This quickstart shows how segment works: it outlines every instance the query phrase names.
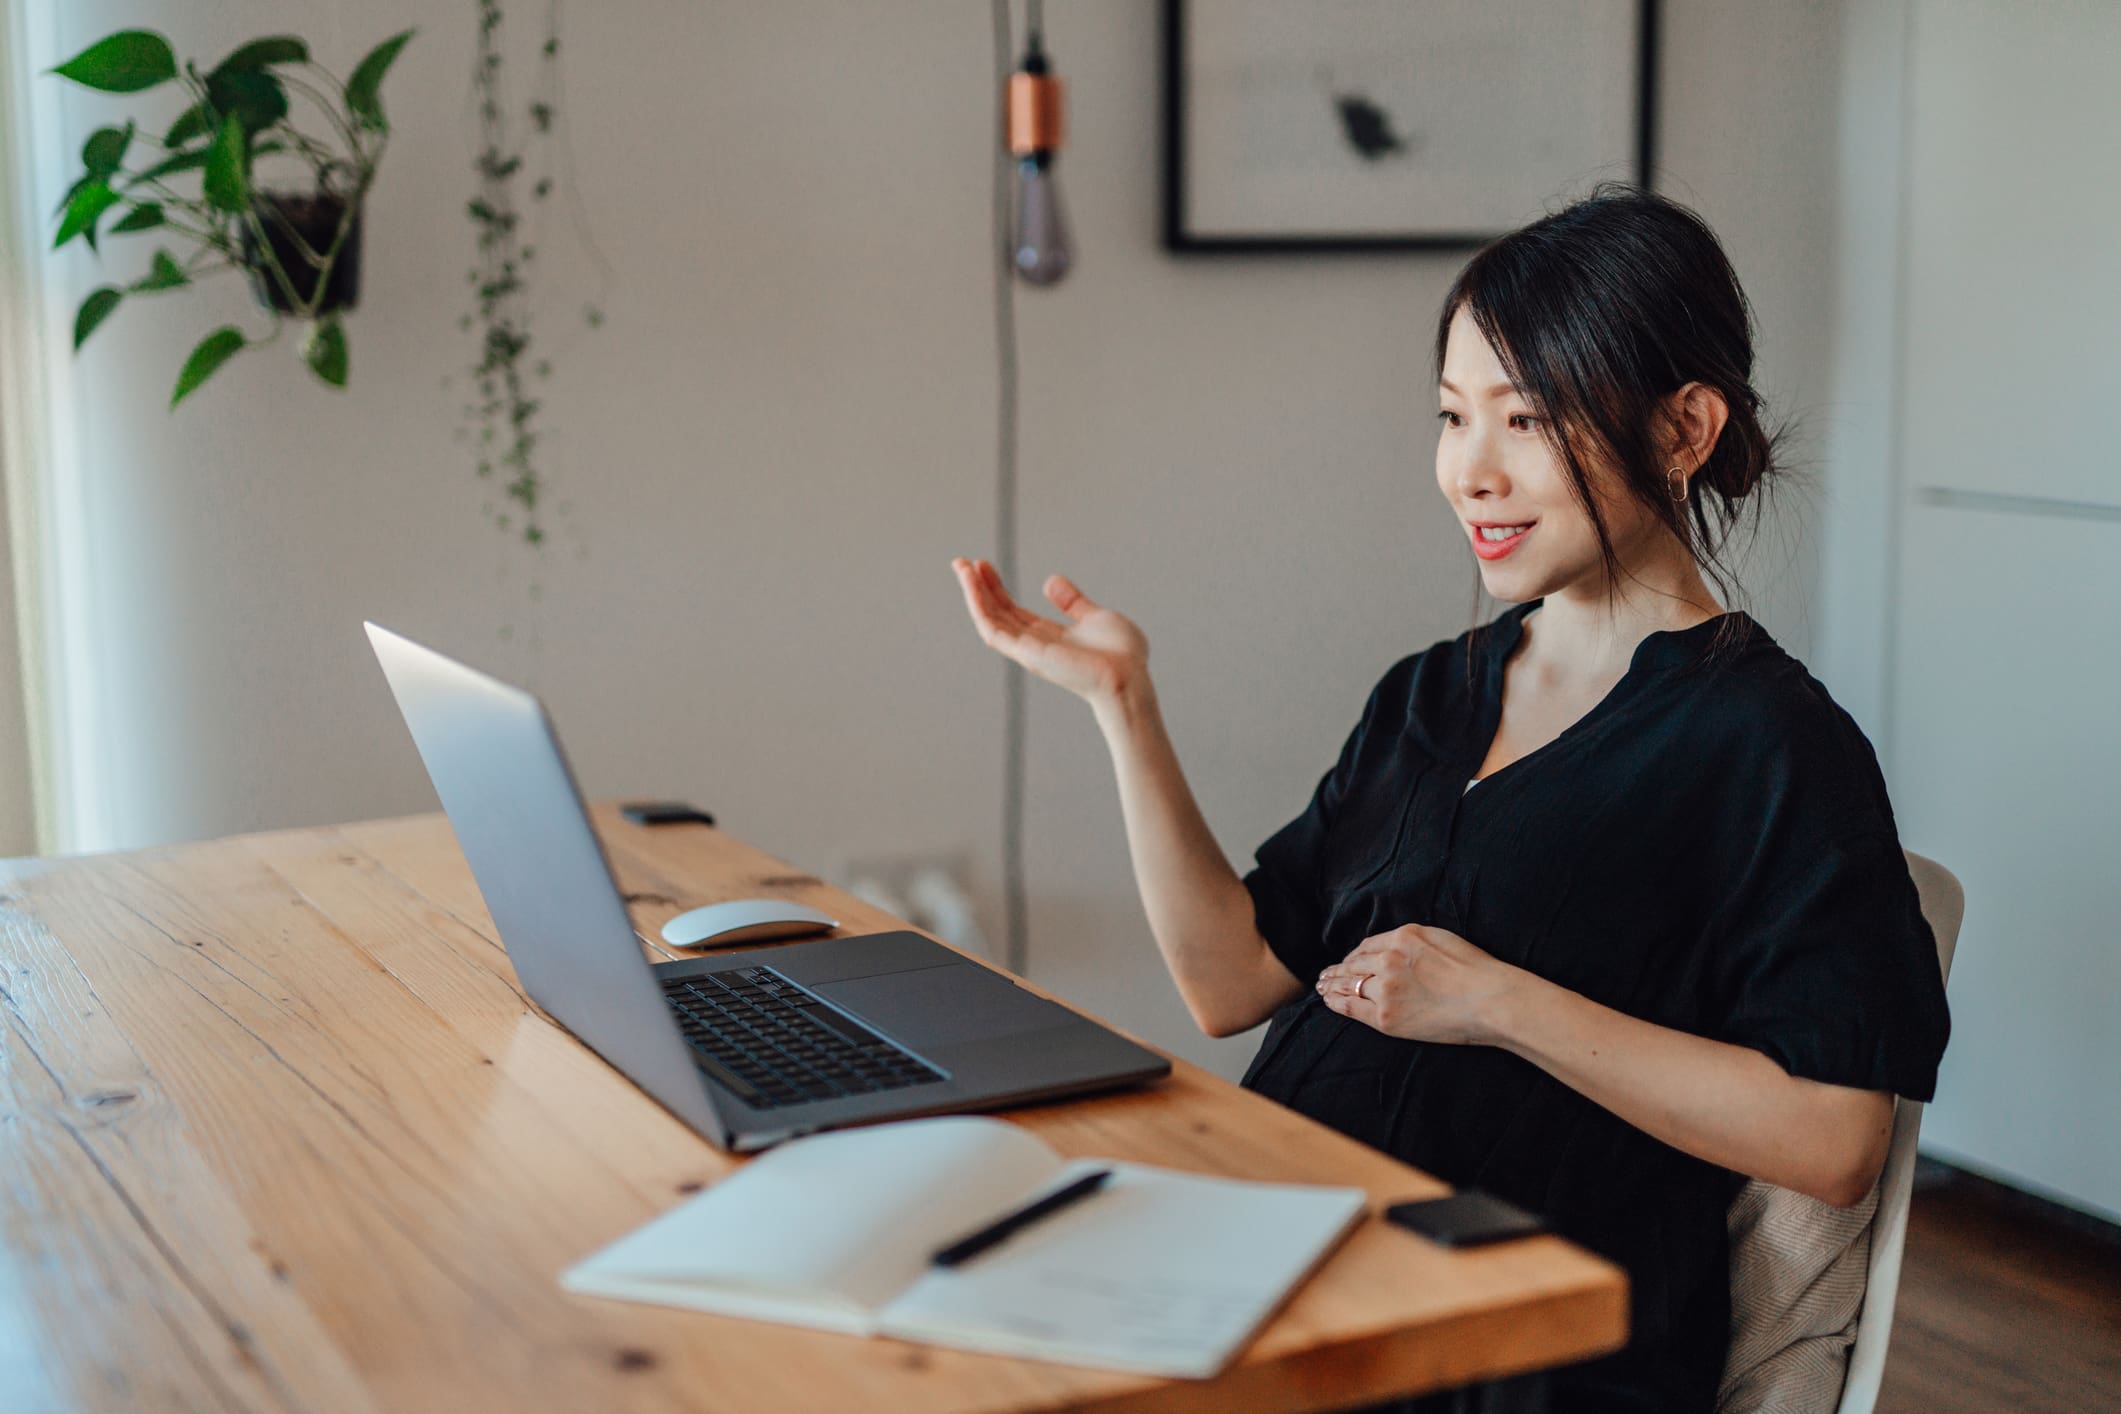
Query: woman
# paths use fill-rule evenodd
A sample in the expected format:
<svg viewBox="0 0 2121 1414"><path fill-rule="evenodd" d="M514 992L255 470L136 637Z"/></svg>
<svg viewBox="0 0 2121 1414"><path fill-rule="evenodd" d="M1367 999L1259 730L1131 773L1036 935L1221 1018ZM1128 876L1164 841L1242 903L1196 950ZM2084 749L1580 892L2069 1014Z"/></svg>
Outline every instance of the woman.
<svg viewBox="0 0 2121 1414"><path fill-rule="evenodd" d="M1744 611L1727 611L1702 578L1743 505L1777 469L1757 414L1748 306L1718 242L1696 215L1659 196L1612 186L1483 248L1454 283L1439 318L1437 488L1464 528L1485 589L1513 606L1492 622L1393 665L1304 812L1265 842L1240 880L1201 819L1161 722L1141 631L1058 575L1044 586L1065 624L1022 610L986 562L954 562L972 616L987 644L1092 704L1113 756L1138 884L1158 946L1197 1024L1218 1037L1272 1021L1243 1084L1452 1182L1500 1193L1628 1269L1632 1331L1625 1351L1554 1374L1556 1410L1711 1410L1728 1343L1727 1207L1748 1176L1849 1206L1873 1187L1889 1145L1893 1093L1929 1100L1949 1029L1941 977L1872 747L1823 687Z"/></svg>

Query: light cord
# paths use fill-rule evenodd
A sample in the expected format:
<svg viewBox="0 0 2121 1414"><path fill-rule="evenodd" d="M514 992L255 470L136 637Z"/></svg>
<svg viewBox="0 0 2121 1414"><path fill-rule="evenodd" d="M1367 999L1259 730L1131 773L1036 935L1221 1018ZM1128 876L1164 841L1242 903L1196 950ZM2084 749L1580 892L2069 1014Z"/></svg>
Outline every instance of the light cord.
<svg viewBox="0 0 2121 1414"><path fill-rule="evenodd" d="M1001 98L996 126L992 213L995 266L995 320L997 364L996 564L1005 585L1017 584L1017 531L1018 356L1014 298L1015 282L1009 199L1014 162L1006 144L1007 84L1013 66L1009 0L991 0L996 71L994 90ZM1028 963L1028 922L1023 839L1026 762L1026 675L1021 665L1006 661L1004 691L1004 753L1001 862L1005 917L1005 967L1024 976Z"/></svg>

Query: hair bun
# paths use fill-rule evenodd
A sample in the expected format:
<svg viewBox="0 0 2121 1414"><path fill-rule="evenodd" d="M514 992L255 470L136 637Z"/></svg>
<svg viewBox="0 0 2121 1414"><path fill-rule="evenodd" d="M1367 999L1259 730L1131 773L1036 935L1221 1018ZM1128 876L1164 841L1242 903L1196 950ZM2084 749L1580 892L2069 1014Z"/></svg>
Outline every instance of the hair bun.
<svg viewBox="0 0 2121 1414"><path fill-rule="evenodd" d="M1621 571L1586 462L1616 467L1630 497L1673 528L1697 563L1730 596L1716 559L1749 498L1782 469L1776 457L1781 436L1762 427L1762 399L1752 384L1754 323L1750 306L1717 237L1697 213L1665 197L1622 183L1601 183L1588 197L1487 244L1466 264L1446 298L1436 330L1435 363L1440 381L1452 325L1460 309L1469 313L1511 379L1542 414L1547 436L1589 514L1609 575ZM1686 503L1672 501L1667 483L1670 394L1691 382L1716 391L1727 413L1717 445L1697 470Z"/></svg>

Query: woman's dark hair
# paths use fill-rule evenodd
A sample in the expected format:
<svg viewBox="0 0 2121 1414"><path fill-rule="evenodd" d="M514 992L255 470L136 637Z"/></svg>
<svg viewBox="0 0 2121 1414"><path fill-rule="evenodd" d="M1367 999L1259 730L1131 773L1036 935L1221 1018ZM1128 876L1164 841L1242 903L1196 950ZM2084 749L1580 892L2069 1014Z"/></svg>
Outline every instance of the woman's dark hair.
<svg viewBox="0 0 2121 1414"><path fill-rule="evenodd" d="M1461 307L1467 309L1510 377L1536 409L1599 540L1609 602L1622 571L1586 467L1601 460L1618 469L1622 489L1671 528L1728 604L1732 585L1719 557L1747 499L1787 474L1777 457L1784 433L1762 428L1762 400L1753 386L1752 311L1718 239L1699 215L1679 203L1628 184L1607 182L1589 196L1485 245L1461 271L1444 302L1436 329L1435 360L1440 381L1451 323ZM1690 478L1684 504L1669 496L1662 452L1677 428L1662 415L1662 400L1691 381L1718 391L1728 407L1728 418L1711 453ZM1730 646L1743 626L1731 614L1719 625L1708 658Z"/></svg>

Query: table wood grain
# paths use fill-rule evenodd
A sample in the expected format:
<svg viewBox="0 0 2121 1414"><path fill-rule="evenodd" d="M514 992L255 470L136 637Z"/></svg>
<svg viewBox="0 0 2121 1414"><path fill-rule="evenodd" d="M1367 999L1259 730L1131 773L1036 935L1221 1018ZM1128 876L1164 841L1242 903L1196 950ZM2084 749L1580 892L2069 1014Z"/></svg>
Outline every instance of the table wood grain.
<svg viewBox="0 0 2121 1414"><path fill-rule="evenodd" d="M446 821L438 815L246 836L123 854L0 863L0 1409L8 1410L914 1410L1288 1411L1331 1408L1566 1363L1616 1348L1626 1336L1626 1278L1612 1265L1553 1236L1455 1254L1379 1221L1382 1204L1445 1192L1436 1180L1180 1060L1157 1087L1006 1112L1066 1156L1108 1156L1228 1176L1363 1186L1373 1210L1217 1380L1172 1381L573 1296L556 1283L561 1270L743 1163L706 1144L538 1010L521 991ZM718 829L632 826L607 804L593 812L646 948L664 919L693 906L765 893L829 908L853 935L906 925Z"/></svg>

